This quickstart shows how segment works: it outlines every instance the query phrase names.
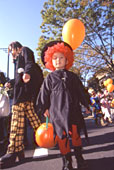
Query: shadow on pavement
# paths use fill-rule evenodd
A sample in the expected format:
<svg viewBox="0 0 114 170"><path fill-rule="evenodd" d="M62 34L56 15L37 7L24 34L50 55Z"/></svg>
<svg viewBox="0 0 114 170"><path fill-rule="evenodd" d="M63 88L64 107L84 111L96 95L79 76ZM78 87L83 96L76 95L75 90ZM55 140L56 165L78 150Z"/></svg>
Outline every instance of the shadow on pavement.
<svg viewBox="0 0 114 170"><path fill-rule="evenodd" d="M97 136L89 137L89 142L90 144L88 145L92 145L101 144L114 142L114 132L110 132L108 133L108 132L102 135Z"/></svg>
<svg viewBox="0 0 114 170"><path fill-rule="evenodd" d="M106 158L96 159L92 159L86 160L88 164L88 168L84 170L114 170L114 157L110 157L109 159L108 157ZM34 157L25 158L23 162L19 163L17 161L17 164L16 162L14 166L16 167L17 166L28 162L39 161L47 161L51 159L51 160L53 159L55 159L62 156L59 154L53 154L55 155L50 155L45 157L39 158L32 158ZM9 166L8 170L10 168Z"/></svg>
<svg viewBox="0 0 114 170"><path fill-rule="evenodd" d="M109 158L95 159L87 160L89 166L88 170L114 170L114 157L111 157Z"/></svg>
<svg viewBox="0 0 114 170"><path fill-rule="evenodd" d="M87 150L83 150L83 152L84 154L91 153L101 152L106 151L110 151L114 150L114 144L108 144L110 145L106 146L94 148Z"/></svg>

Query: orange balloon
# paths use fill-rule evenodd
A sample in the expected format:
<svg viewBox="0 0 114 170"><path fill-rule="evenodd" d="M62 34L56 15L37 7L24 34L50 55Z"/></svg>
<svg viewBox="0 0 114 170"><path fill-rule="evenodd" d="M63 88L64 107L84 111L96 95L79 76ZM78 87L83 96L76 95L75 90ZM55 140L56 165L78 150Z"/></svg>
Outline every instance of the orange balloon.
<svg viewBox="0 0 114 170"><path fill-rule="evenodd" d="M112 107L114 107L114 104L112 103L109 105Z"/></svg>
<svg viewBox="0 0 114 170"><path fill-rule="evenodd" d="M113 80L110 78L109 77L106 81L108 86L108 84L111 84L113 83Z"/></svg>
<svg viewBox="0 0 114 170"><path fill-rule="evenodd" d="M114 100L113 98L111 103L114 104Z"/></svg>
<svg viewBox="0 0 114 170"><path fill-rule="evenodd" d="M74 50L78 47L80 46L84 39L85 35L85 29L84 25L80 20L76 19L71 19L67 21L63 27L62 32L62 36L64 41L69 44L72 48Z"/></svg>
<svg viewBox="0 0 114 170"><path fill-rule="evenodd" d="M54 140L53 131L53 127L51 123L48 123L48 128L46 128L46 123L45 123L41 124L41 126L36 130L35 137L36 143L41 147L46 148L50 148L55 146L56 142Z"/></svg>
<svg viewBox="0 0 114 170"><path fill-rule="evenodd" d="M105 87L106 86L109 84L107 84L107 80L106 79L103 83Z"/></svg>
<svg viewBox="0 0 114 170"><path fill-rule="evenodd" d="M112 92L114 89L114 85L112 84L108 84L107 86L107 90L108 92Z"/></svg>

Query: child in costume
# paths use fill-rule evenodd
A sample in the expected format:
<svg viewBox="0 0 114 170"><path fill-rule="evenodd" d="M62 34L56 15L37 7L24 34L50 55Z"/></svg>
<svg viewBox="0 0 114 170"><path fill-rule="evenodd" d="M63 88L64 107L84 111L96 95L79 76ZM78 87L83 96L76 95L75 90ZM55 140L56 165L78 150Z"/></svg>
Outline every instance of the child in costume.
<svg viewBox="0 0 114 170"><path fill-rule="evenodd" d="M71 152L69 142L69 137L73 138L72 139L72 144L74 147L75 156L77 160L78 169L85 168L87 165L82 155L81 146L82 144L81 139L79 133L81 128L83 127L84 121L81 111L81 107L80 103L85 106L88 110L89 108L87 100L85 95L84 88L80 80L76 74L68 70L72 65L74 60L74 56L72 48L66 43L62 41L51 41L43 48L41 56L43 62L46 68L47 68L53 71L45 78L40 90L37 101L37 111L38 115L43 115L48 109L49 113L50 121L53 125L54 129L54 136L56 137L62 157L63 161L63 170L71 170L72 168L72 163Z"/></svg>
<svg viewBox="0 0 114 170"><path fill-rule="evenodd" d="M107 121L107 123L110 123L108 124L112 123L111 114L111 108L110 104L112 99L108 91L106 90L105 90L103 95L100 101L101 103L101 109L104 116L105 121Z"/></svg>
<svg viewBox="0 0 114 170"><path fill-rule="evenodd" d="M91 106L93 110L93 114L95 122L95 123L98 127L99 123L98 124L99 121L100 119L100 122L101 126L105 126L106 124L104 122L104 118L102 117L104 117L102 112L101 109L100 99L95 91L95 90L90 88L89 90L88 90L91 96L90 98L91 104Z"/></svg>

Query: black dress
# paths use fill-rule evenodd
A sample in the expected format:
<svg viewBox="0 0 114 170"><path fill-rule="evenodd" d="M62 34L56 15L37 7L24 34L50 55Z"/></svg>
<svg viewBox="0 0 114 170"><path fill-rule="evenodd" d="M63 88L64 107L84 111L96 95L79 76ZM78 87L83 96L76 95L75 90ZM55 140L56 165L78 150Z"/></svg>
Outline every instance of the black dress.
<svg viewBox="0 0 114 170"><path fill-rule="evenodd" d="M39 94L37 100L37 113L43 115L46 109L49 109L50 117L50 121L53 125L54 129L54 134L60 136L58 137L63 138L63 131L65 131L67 136L70 134L68 133L71 128L72 124L77 125L80 129L83 125L83 117L81 112L81 108L80 104L83 104L86 108L90 108L88 106L88 102L87 102L84 90L84 88L80 80L76 74L67 70L63 69L64 70L57 70L49 74L45 79L43 83Z"/></svg>

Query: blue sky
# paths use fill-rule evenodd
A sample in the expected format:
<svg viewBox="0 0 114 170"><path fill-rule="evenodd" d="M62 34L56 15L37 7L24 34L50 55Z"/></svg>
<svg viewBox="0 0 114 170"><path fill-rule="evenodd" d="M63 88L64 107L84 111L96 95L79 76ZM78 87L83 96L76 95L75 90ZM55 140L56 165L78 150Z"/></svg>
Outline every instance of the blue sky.
<svg viewBox="0 0 114 170"><path fill-rule="evenodd" d="M33 50L35 55L35 59L37 59L37 54L36 50L39 38L41 34L41 31L40 26L42 22L42 20L40 12L43 8L43 4L48 0L0 0L0 48L7 48L9 44L13 41L19 41L23 46L27 46ZM2 50L0 50L0 71L7 72L7 53L6 53ZM12 56L10 56L10 67L9 74L10 78L13 78L13 72L14 70L12 62Z"/></svg>

